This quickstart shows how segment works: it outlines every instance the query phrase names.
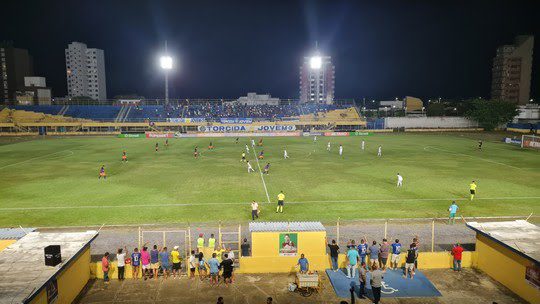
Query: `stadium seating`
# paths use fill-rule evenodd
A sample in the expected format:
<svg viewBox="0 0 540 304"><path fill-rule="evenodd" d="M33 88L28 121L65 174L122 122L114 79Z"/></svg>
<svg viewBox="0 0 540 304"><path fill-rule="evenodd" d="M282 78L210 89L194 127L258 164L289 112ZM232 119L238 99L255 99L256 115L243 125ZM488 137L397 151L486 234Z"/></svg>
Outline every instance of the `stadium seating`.
<svg viewBox="0 0 540 304"><path fill-rule="evenodd" d="M30 123L43 122L47 123L64 122L75 122L86 121L88 120L75 118L46 114L42 112L37 112L22 110L4 108L0 113L0 123Z"/></svg>

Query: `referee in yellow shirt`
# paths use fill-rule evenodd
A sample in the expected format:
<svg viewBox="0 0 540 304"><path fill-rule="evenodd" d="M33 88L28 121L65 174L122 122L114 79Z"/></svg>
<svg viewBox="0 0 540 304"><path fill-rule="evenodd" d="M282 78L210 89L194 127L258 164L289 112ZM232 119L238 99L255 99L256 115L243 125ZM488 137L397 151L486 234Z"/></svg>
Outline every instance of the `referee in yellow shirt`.
<svg viewBox="0 0 540 304"><path fill-rule="evenodd" d="M277 197L278 198L278 202L277 206L276 213L281 212L279 213L283 213L283 209L285 196L283 192L284 191L280 191L280 192Z"/></svg>
<svg viewBox="0 0 540 304"><path fill-rule="evenodd" d="M473 180L471 184L469 185L470 187L470 198L471 202L473 200L476 193L476 191L477 185L475 181Z"/></svg>

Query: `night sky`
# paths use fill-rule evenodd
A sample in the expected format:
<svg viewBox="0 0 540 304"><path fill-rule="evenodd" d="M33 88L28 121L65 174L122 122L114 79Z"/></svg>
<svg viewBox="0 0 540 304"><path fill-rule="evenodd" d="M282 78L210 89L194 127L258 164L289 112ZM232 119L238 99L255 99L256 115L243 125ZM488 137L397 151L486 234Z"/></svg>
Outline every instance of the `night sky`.
<svg viewBox="0 0 540 304"><path fill-rule="evenodd" d="M514 36L521 34L535 34L535 55L533 61L532 96L538 99L540 94L540 1L291 1L113 1L21 1L3 0L0 9L0 41L13 41L15 47L27 48L33 56L36 75L45 76L54 96L65 96L66 88L64 50L69 42L78 41L105 51L108 98L121 94L138 94L150 98L163 97L163 75L157 67L157 59L166 39L178 65L170 82L170 96L177 98L236 98L249 92L268 93L281 98L298 98L299 68L304 55L309 55L317 40L323 53L332 56L336 69L336 98L392 99L403 96L462 98L477 96L489 97L492 59L497 46L512 43Z"/></svg>

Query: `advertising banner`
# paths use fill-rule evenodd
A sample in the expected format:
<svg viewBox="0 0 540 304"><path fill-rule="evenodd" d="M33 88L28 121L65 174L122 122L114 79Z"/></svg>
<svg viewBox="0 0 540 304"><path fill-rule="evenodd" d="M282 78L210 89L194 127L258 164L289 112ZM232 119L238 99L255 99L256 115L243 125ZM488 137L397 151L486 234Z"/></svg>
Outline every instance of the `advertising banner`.
<svg viewBox="0 0 540 304"><path fill-rule="evenodd" d="M354 132L349 132L350 134L350 136L371 136L373 133L362 131L356 131Z"/></svg>
<svg viewBox="0 0 540 304"><path fill-rule="evenodd" d="M279 236L279 255L282 256L296 256L298 252L298 234L296 233L281 233Z"/></svg>
<svg viewBox="0 0 540 304"><path fill-rule="evenodd" d="M128 133L126 134L118 134L118 137L121 138L144 138L147 136L143 133Z"/></svg>
<svg viewBox="0 0 540 304"><path fill-rule="evenodd" d="M168 122L179 123L199 123L204 122L207 120L204 118L167 118Z"/></svg>
<svg viewBox="0 0 540 304"><path fill-rule="evenodd" d="M174 134L174 137L181 138L205 137L298 137L303 134L300 132L277 132L255 133L246 132L242 133L220 133L216 132L194 133L180 133L178 132Z"/></svg>
<svg viewBox="0 0 540 304"><path fill-rule="evenodd" d="M291 125L265 125L257 126L235 125L212 125L208 126L198 126L198 132L211 132L215 133L220 132L228 132L226 133L233 132L280 132L295 131L297 126Z"/></svg>
<svg viewBox="0 0 540 304"><path fill-rule="evenodd" d="M166 133L150 132L146 132L146 138L172 138L174 137L174 133Z"/></svg>
<svg viewBox="0 0 540 304"><path fill-rule="evenodd" d="M517 139L509 138L508 137L504 139L504 142L507 143L521 145L522 141L519 139Z"/></svg>
<svg viewBox="0 0 540 304"><path fill-rule="evenodd" d="M325 131L324 136L350 136L349 132L326 132Z"/></svg>
<svg viewBox="0 0 540 304"><path fill-rule="evenodd" d="M221 118L220 121L221 123L226 124L250 124L253 122L252 118Z"/></svg>

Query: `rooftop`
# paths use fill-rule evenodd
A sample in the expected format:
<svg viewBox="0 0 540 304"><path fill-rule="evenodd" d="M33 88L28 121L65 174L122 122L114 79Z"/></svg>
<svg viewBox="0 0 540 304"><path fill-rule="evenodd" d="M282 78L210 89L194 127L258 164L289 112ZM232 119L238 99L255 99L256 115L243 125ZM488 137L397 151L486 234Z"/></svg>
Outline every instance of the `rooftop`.
<svg viewBox="0 0 540 304"><path fill-rule="evenodd" d="M468 222L466 226L498 242L525 257L537 263L540 263L540 227L524 220L514 220L516 221L493 222Z"/></svg>
<svg viewBox="0 0 540 304"><path fill-rule="evenodd" d="M0 252L0 266L3 270L0 280L0 303L24 303L27 298L34 294L37 294L46 283L51 279L89 244L97 235L97 231L85 231L87 232L67 233L50 233L30 232L15 243ZM60 245L61 249L62 263L54 267L45 266L44 257L44 248L50 245Z"/></svg>

